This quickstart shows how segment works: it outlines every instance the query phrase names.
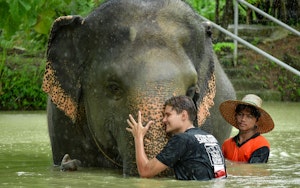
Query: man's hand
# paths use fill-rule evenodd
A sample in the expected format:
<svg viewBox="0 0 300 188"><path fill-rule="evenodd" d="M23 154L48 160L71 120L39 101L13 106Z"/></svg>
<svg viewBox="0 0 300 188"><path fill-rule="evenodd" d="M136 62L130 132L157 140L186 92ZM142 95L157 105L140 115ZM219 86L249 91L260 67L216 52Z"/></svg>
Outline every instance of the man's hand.
<svg viewBox="0 0 300 188"><path fill-rule="evenodd" d="M141 138L143 139L150 126L150 125L154 123L153 121L149 121L145 127L143 127L142 122L141 113L142 112L138 111L138 119L137 123L136 120L131 116L133 115L129 114L129 119L127 119L127 124L128 122L129 127L126 128L127 131L131 132L133 136L135 139L139 139Z"/></svg>
<svg viewBox="0 0 300 188"><path fill-rule="evenodd" d="M155 158L153 158L149 160L145 152L144 147L144 137L148 130L150 126L150 125L154 123L154 121L149 121L145 127L143 127L142 122L141 113L139 110L138 115L138 121L136 122L134 118L133 118L131 114L129 114L129 119L127 119L127 124L128 122L129 127L126 128L127 131L131 132L134 138L135 145L136 151L136 162L138 170L139 173L141 177L145 177L147 178L152 177L156 175L167 168L167 166L162 163Z"/></svg>

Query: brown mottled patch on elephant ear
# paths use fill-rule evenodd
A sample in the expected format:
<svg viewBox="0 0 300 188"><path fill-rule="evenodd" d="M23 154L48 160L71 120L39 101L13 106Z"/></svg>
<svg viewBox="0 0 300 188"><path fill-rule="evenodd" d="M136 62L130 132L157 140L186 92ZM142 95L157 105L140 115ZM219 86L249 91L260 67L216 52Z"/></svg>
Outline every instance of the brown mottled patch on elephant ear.
<svg viewBox="0 0 300 188"><path fill-rule="evenodd" d="M199 127L204 123L206 119L210 114L209 110L214 104L214 99L216 92L215 74L212 74L210 79L208 82L208 90L204 96L202 100L199 104L198 109L198 115L197 113L198 121L198 125Z"/></svg>
<svg viewBox="0 0 300 188"><path fill-rule="evenodd" d="M62 88L55 75L55 69L54 71L51 65L51 62L48 61L46 67L45 73L44 75L42 88L44 92L46 92L51 98L52 102L68 116L74 122L75 122L77 115L77 106L78 106L74 100L67 94L65 92Z"/></svg>

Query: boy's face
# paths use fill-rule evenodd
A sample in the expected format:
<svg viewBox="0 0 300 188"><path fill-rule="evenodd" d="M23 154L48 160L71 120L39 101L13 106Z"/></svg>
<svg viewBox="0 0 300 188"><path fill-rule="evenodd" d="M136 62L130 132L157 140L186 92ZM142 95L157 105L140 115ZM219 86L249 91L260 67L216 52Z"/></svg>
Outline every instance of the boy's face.
<svg viewBox="0 0 300 188"><path fill-rule="evenodd" d="M247 131L254 128L255 125L257 121L255 117L251 114L251 111L247 108L243 110L236 114L236 122L237 120L238 129L241 131Z"/></svg>
<svg viewBox="0 0 300 188"><path fill-rule="evenodd" d="M173 111L172 106L168 106L168 104L165 108L164 113L163 123L166 125L166 132L169 133L173 134L180 133L185 131L184 128L183 124L182 113L180 113L178 114L174 109Z"/></svg>

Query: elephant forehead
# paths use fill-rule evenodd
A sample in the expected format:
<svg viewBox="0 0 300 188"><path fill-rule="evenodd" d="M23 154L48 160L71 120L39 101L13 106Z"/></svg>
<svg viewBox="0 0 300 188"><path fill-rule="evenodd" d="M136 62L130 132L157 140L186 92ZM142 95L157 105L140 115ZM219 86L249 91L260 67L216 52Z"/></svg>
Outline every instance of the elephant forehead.
<svg viewBox="0 0 300 188"><path fill-rule="evenodd" d="M124 82L130 82L131 84L134 82L148 81L155 82L161 82L166 83L167 80L171 80L179 84L183 82L189 85L195 84L197 81L197 73L195 68L193 64L186 54L178 51L175 53L169 49L165 48L164 49L157 48L148 49L138 50L135 52L130 52L126 51L124 55L106 61L95 59L93 65L90 70L97 76L100 80L104 78L110 80L120 80L120 79ZM90 76L93 78L95 76Z"/></svg>
<svg viewBox="0 0 300 188"><path fill-rule="evenodd" d="M178 51L175 53L169 49L164 49L154 48L149 50L144 53L140 53L137 58L136 67L137 68L136 72L140 72L146 80L149 79L154 80L152 79L157 79L161 78L162 79L178 77L182 78L183 77L188 77L196 79L197 74L194 66L190 60L185 54Z"/></svg>
<svg viewBox="0 0 300 188"><path fill-rule="evenodd" d="M102 44L104 44L106 39L112 42L104 45L104 47L107 46L119 45L121 40L134 42L135 41L151 44L155 43L160 44L165 43L169 46L174 45L174 42L180 45L186 44L193 40L191 33L202 27L196 20L193 10L186 4L178 0L163 1L159 0L147 1L140 1L125 0L121 1L110 1L109 3L105 4L88 16L85 20L85 24L95 33L97 37L91 37L91 43L97 41Z"/></svg>
<svg viewBox="0 0 300 188"><path fill-rule="evenodd" d="M166 83L170 81L177 83L178 87L187 87L197 83L197 72L193 64L188 57L184 54L179 55L172 52L168 49L160 49L156 48L154 49L150 49L146 51L142 51L133 58L134 54L127 58L123 58L110 63L106 66L100 65L99 64L100 68L104 68L107 75L104 79L108 79L112 77L121 78L124 82L137 83L143 83L140 81L149 82ZM179 85L183 82L185 86Z"/></svg>

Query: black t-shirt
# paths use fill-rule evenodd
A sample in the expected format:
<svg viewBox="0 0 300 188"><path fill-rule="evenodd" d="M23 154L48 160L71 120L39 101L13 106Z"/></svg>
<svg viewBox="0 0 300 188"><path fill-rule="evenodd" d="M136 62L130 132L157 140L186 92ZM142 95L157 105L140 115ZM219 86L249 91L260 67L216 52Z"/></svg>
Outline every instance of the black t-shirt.
<svg viewBox="0 0 300 188"><path fill-rule="evenodd" d="M199 128L192 128L183 133L177 134L172 137L164 148L156 157L159 161L171 168L173 167L176 178L180 180L208 180L216 177L215 172L219 170L223 170L226 177L226 172L224 158L217 140L214 136L205 132Z"/></svg>

